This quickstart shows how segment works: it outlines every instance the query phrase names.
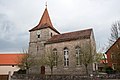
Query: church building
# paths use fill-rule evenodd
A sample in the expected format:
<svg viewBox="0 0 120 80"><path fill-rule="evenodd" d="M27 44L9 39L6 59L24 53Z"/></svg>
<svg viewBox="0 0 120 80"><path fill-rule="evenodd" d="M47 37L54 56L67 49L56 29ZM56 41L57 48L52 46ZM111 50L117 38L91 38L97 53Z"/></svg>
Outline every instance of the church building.
<svg viewBox="0 0 120 80"><path fill-rule="evenodd" d="M61 60L61 62L57 62L57 59L55 59L55 66L53 68L53 74L84 74L85 72L85 66L83 65L82 64L80 60L81 60L79 56L81 55L80 49L81 51L81 47L87 43L91 45L92 47L90 51L92 52L90 53L96 53L96 48L94 36L93 29L89 28L91 29L80 30L72 32L65 33L61 33L57 30L55 28L52 23L48 12L47 7L46 7L38 25L34 27L30 30L29 29L30 34L29 49L29 53L33 55L37 55L37 58L41 58L42 56L42 55L46 54L46 51L49 50L51 51L52 49L52 53L59 56ZM45 74L50 74L50 68L47 66L45 66ZM94 69L93 64L91 64L88 69L90 74ZM35 73L36 72L42 71L36 68L36 70L34 69Z"/></svg>

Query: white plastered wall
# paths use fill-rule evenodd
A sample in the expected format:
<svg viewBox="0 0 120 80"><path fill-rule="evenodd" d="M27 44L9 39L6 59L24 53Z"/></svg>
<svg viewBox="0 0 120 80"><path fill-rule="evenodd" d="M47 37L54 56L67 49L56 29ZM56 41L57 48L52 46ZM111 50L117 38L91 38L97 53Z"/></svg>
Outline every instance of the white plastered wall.
<svg viewBox="0 0 120 80"><path fill-rule="evenodd" d="M9 74L9 72L10 72L12 76L13 72L19 70L19 67L10 65L11 66L0 66L0 75L3 74L1 75L5 74Z"/></svg>

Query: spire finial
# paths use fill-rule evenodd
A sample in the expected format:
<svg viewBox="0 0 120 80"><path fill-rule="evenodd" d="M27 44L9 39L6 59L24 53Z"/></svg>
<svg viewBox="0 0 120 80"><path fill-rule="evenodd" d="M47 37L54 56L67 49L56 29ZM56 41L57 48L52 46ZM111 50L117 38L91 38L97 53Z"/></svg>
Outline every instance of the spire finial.
<svg viewBox="0 0 120 80"><path fill-rule="evenodd" d="M45 5L47 9L47 0L45 4Z"/></svg>

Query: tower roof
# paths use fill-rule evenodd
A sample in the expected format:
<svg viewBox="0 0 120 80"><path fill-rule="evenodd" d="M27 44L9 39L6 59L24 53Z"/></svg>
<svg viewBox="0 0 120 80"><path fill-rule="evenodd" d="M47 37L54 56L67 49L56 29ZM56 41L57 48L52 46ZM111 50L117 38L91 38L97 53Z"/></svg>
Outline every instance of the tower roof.
<svg viewBox="0 0 120 80"><path fill-rule="evenodd" d="M47 7L46 7L42 16L38 25L30 30L29 29L30 32L33 31L46 28L50 28L56 32L59 33L53 26L48 12Z"/></svg>

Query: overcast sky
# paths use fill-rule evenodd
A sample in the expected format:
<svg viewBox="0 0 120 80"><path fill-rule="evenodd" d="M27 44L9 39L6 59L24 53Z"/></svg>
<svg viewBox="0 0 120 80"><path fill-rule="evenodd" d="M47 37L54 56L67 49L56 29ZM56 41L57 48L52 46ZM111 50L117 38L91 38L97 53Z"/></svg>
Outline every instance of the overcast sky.
<svg viewBox="0 0 120 80"><path fill-rule="evenodd" d="M110 28L112 24L116 21L120 20L120 0L47 0L48 7L48 11L51 18L52 22L54 26L58 31L62 33L75 31L89 28L93 28L96 42L97 46L100 46L100 48L104 48L107 43L110 36ZM42 15L45 8L45 4L46 0L0 0L0 53L13 52L21 52L22 50L23 49L28 48L29 40L29 30L37 25Z"/></svg>

